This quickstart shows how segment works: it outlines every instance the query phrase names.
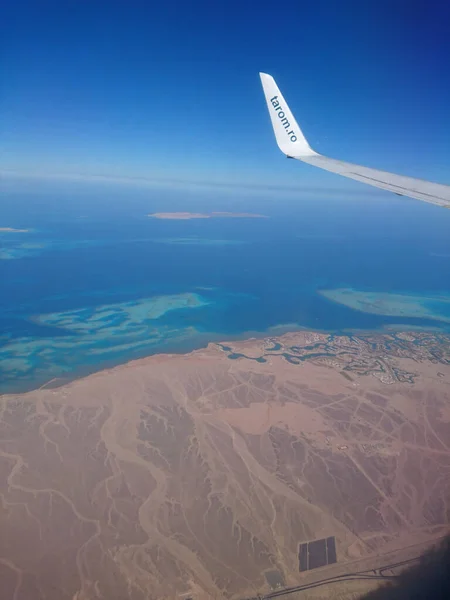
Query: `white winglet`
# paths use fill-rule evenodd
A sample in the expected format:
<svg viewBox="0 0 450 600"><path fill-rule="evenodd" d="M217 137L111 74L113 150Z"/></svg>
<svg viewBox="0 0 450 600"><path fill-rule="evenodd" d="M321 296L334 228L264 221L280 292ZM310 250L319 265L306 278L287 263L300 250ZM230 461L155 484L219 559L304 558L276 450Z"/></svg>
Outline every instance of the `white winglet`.
<svg viewBox="0 0 450 600"><path fill-rule="evenodd" d="M450 208L450 186L395 174L326 157L317 153L311 149L274 80L269 74L260 73L263 88L277 143L281 151L290 157L320 168L375 187L393 192L401 196L407 196L444 207Z"/></svg>
<svg viewBox="0 0 450 600"><path fill-rule="evenodd" d="M291 157L310 156L316 155L309 145L272 76L264 73L260 73L261 80L269 112L278 146L282 152Z"/></svg>

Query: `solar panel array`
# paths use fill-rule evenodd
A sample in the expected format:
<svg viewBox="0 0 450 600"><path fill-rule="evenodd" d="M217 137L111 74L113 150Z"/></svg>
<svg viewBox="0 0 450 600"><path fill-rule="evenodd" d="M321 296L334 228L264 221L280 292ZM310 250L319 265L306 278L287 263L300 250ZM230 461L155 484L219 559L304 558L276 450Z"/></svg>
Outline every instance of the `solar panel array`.
<svg viewBox="0 0 450 600"><path fill-rule="evenodd" d="M330 537L299 544L299 570L304 571L332 564L337 562L335 538L334 536Z"/></svg>

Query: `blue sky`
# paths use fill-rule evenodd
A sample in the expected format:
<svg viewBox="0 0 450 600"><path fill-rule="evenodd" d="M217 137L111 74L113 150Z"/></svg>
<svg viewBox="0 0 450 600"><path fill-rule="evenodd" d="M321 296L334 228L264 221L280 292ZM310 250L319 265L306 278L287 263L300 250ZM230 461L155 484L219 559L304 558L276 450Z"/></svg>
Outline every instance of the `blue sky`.
<svg viewBox="0 0 450 600"><path fill-rule="evenodd" d="M258 76L260 70L273 74L313 148L330 156L450 184L450 68L449 4L411 0L286 2L184 1L149 2L44 0L13 2L9 0L3 10L0 117L2 169L23 173L101 175L116 177L141 177L243 184L309 186L361 190L361 185L283 158L275 144Z"/></svg>

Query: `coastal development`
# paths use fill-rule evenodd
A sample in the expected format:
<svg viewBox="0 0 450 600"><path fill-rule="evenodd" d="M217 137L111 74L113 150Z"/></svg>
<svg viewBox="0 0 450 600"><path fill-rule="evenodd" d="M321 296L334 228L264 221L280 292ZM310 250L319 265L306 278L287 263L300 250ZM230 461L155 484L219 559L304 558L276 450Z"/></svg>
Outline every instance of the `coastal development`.
<svg viewBox="0 0 450 600"><path fill-rule="evenodd" d="M186 355L157 355L100 372L57 388L0 396L0 438L1 502L0 575L5 598L144 600L148 598L243 599L342 573L408 560L447 531L450 490L450 337L443 333L416 331L340 335L301 331L277 337L214 344Z"/></svg>

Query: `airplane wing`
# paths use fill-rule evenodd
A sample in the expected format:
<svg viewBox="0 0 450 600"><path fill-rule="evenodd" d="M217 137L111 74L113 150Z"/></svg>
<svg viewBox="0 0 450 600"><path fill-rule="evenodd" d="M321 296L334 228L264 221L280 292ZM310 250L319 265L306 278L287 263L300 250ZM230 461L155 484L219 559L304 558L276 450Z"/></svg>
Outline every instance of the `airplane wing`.
<svg viewBox="0 0 450 600"><path fill-rule="evenodd" d="M450 208L450 186L395 174L350 163L326 157L315 152L309 145L272 76L264 73L260 73L263 88L277 143L281 151L289 157L367 184L399 194L448 208Z"/></svg>

